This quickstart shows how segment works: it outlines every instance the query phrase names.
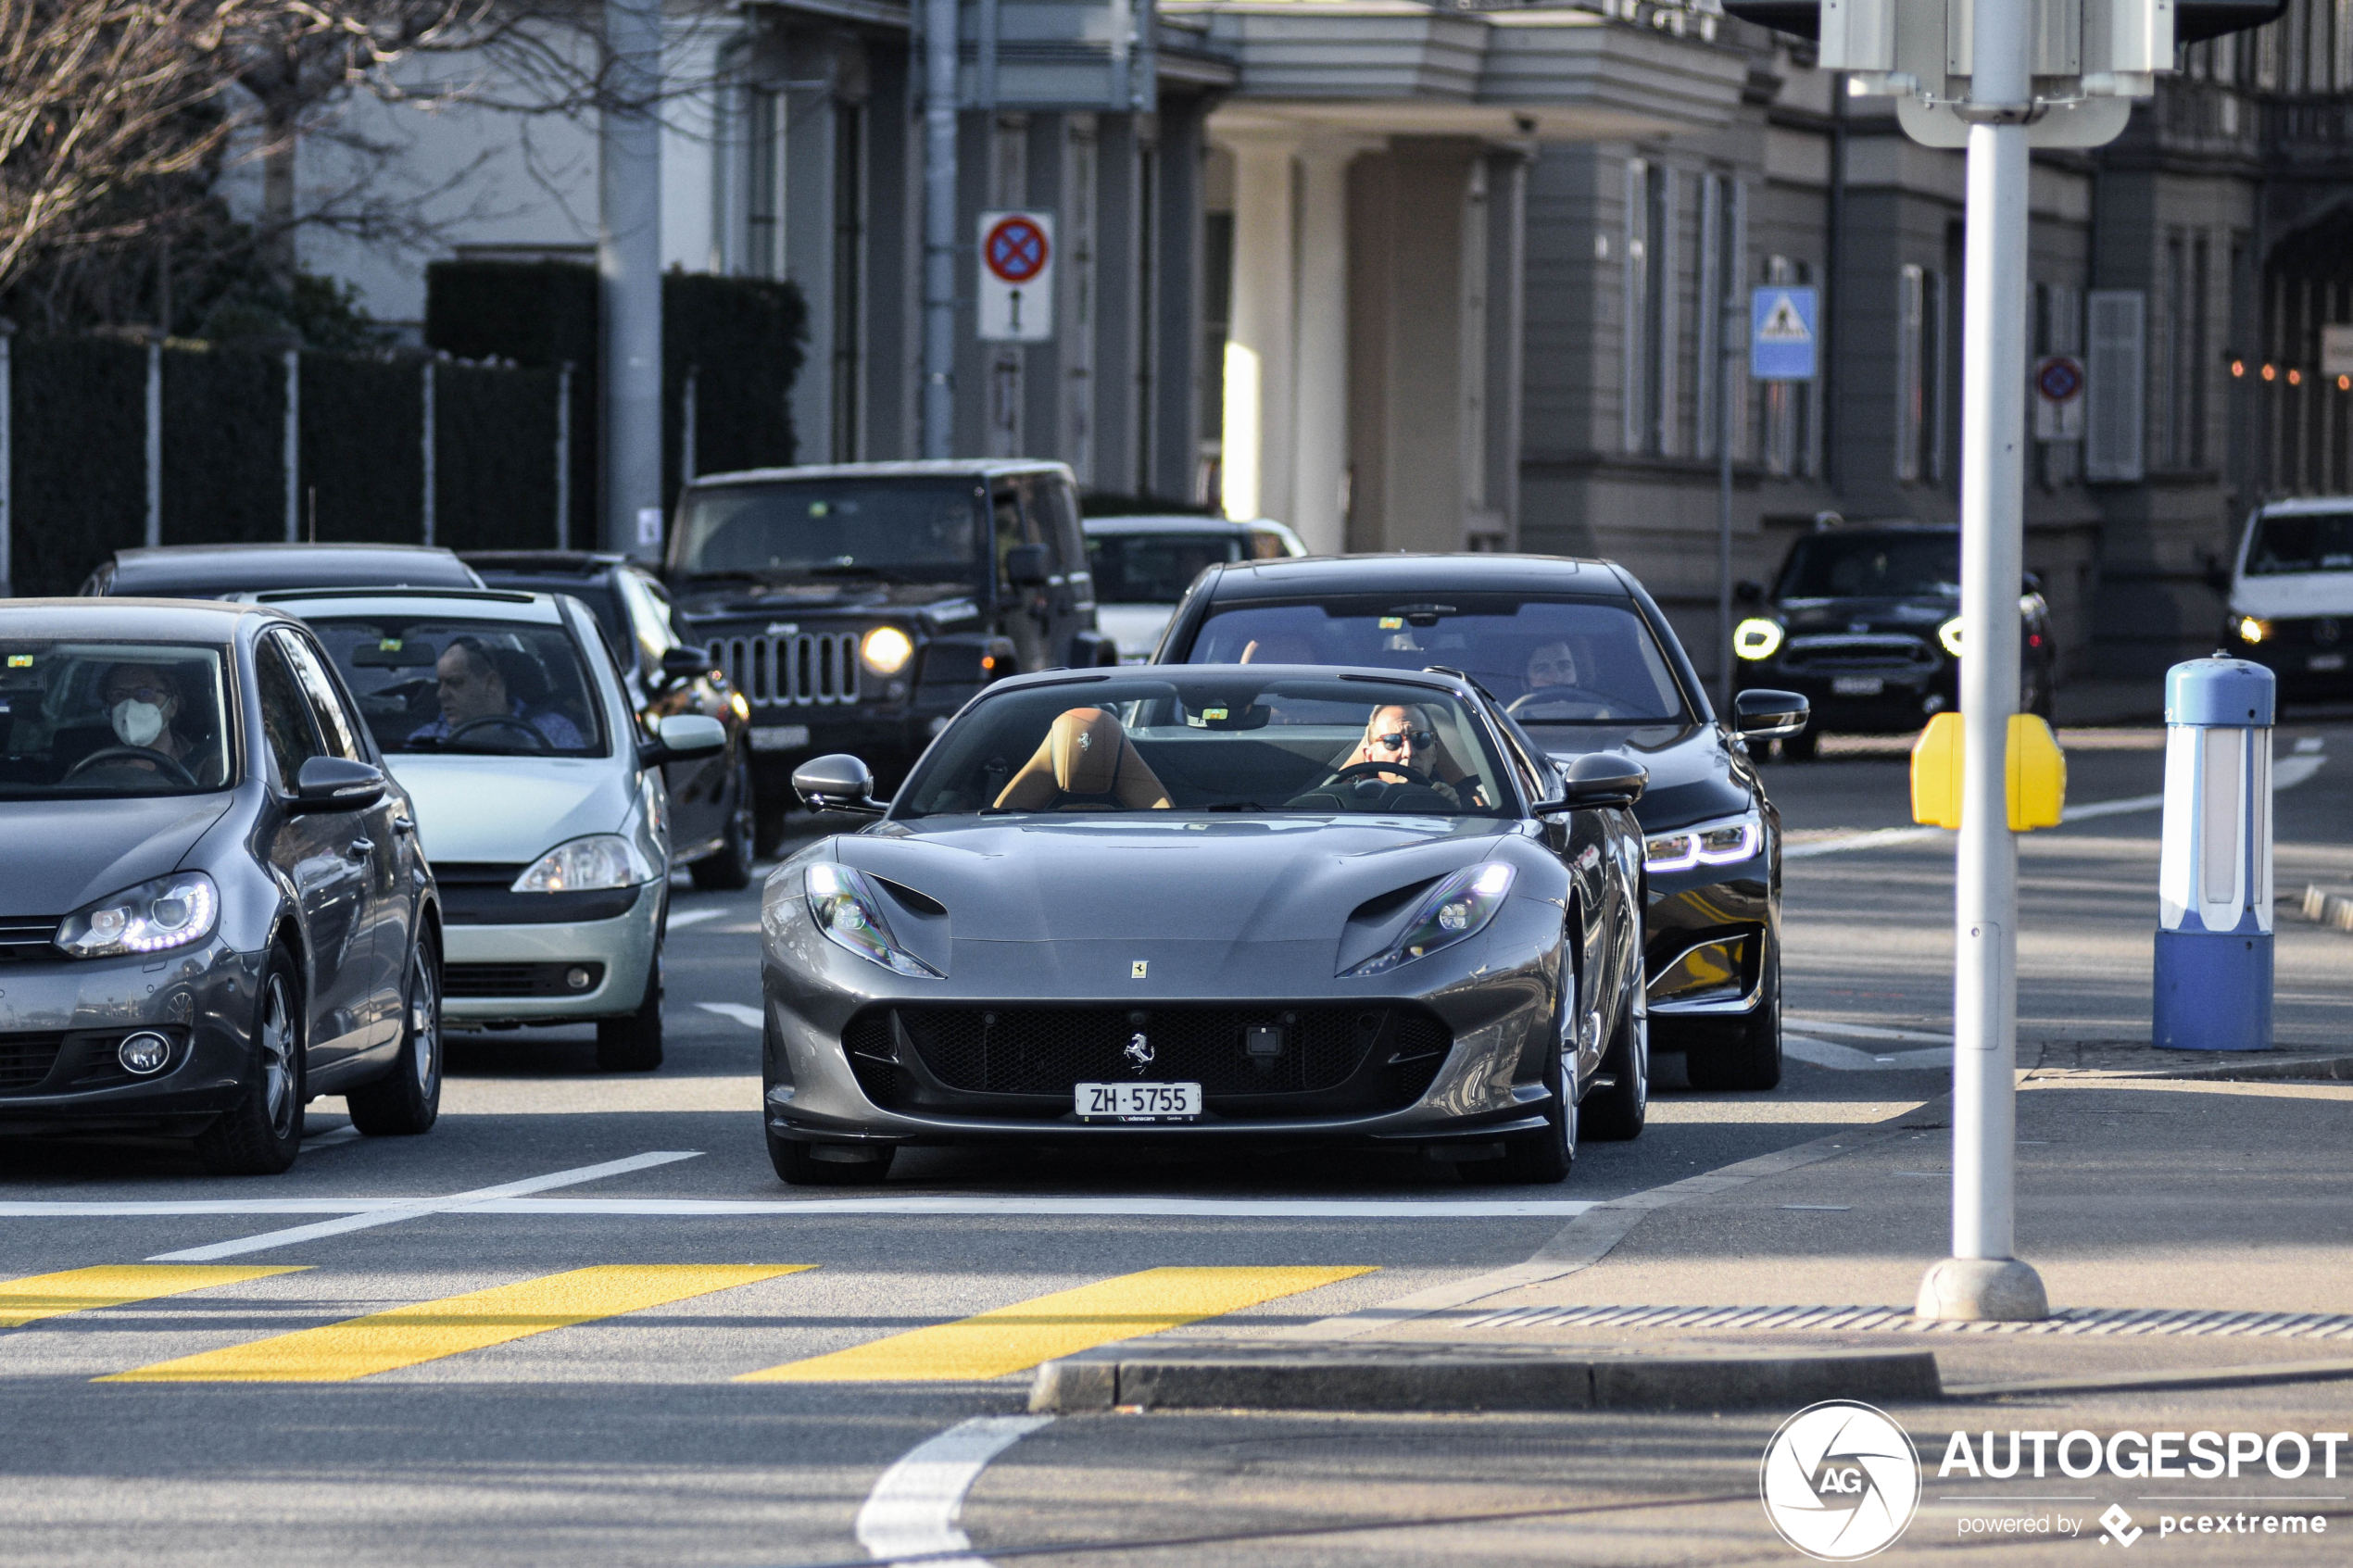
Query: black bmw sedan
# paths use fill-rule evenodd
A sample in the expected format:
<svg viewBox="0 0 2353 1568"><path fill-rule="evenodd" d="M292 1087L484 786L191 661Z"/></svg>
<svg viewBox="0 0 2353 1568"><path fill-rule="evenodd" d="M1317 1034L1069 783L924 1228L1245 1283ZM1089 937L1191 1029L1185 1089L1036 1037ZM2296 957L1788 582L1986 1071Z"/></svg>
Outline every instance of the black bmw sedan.
<svg viewBox="0 0 2353 1568"><path fill-rule="evenodd" d="M1555 760L1621 751L1648 770L1648 787L1635 809L1645 840L1643 945L1653 1049L1684 1052L1690 1081L1704 1088L1762 1089L1777 1085L1781 1071L1780 967L1780 840L1778 817L1748 754L1746 742L1790 733L1804 722L1805 700L1790 693L1743 692L1730 721L1719 721L1673 631L1637 579L1610 562L1529 556L1403 554L1239 563L1207 570L1179 607L1155 657L1164 663L1312 663L1457 671L1494 696L1507 718Z"/></svg>
<svg viewBox="0 0 2353 1568"><path fill-rule="evenodd" d="M411 803L390 778L335 670L305 627L272 610L219 603L132 599L46 599L0 606L0 1136L112 1131L190 1139L206 1167L222 1173L276 1173L295 1161L308 1098L340 1093L363 1134L422 1134L436 1120L441 1083L439 919L435 886L417 843Z"/></svg>

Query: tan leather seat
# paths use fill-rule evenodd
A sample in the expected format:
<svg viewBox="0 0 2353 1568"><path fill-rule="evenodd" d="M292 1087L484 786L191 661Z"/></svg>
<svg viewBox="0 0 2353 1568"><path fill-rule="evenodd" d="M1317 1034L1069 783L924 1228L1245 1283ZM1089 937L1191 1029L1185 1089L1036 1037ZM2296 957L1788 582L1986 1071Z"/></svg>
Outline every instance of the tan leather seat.
<svg viewBox="0 0 2353 1568"><path fill-rule="evenodd" d="M1117 718L1099 708L1071 709L1055 719L1037 751L1013 777L994 803L999 809L1148 809L1171 808L1168 793L1129 740Z"/></svg>

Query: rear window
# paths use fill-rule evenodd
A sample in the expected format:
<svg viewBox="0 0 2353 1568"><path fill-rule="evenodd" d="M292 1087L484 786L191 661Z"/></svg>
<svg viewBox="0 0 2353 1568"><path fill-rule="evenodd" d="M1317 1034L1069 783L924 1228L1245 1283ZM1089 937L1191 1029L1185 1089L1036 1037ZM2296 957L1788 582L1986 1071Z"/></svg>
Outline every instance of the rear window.
<svg viewBox="0 0 2353 1568"><path fill-rule="evenodd" d="M2261 516L2256 521L2246 554L2246 575L2256 576L2353 571L2353 511Z"/></svg>

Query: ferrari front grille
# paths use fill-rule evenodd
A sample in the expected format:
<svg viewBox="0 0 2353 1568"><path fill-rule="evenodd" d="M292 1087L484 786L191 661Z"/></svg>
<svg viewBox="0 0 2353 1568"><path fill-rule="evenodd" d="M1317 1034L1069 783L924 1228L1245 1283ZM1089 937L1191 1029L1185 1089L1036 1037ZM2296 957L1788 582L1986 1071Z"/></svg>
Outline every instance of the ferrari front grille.
<svg viewBox="0 0 2353 1568"><path fill-rule="evenodd" d="M732 684L755 706L853 704L859 699L856 631L718 637L711 646L720 666Z"/></svg>

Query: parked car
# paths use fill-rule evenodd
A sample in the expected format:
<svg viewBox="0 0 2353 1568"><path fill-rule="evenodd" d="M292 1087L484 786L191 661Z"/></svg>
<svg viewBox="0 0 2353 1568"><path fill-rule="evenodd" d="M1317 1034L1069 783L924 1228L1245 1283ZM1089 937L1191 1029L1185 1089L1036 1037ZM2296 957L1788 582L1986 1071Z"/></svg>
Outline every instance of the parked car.
<svg viewBox="0 0 2353 1568"><path fill-rule="evenodd" d="M988 682L1018 671L1114 663L1116 652L1100 633L1071 470L1054 462L996 460L854 464L707 475L686 488L679 502L665 570L689 642L702 642L752 709L752 741L762 854L781 840L792 764L815 753L856 750L887 779L898 778L958 709Z"/></svg>
<svg viewBox="0 0 2353 1568"><path fill-rule="evenodd" d="M1741 694L1731 718L1720 721L1667 620L1633 575L1607 561L1502 555L1382 555L1213 566L1180 604L1158 656L1164 663L1326 664L1456 671L1493 695L1509 719L1557 766L1596 754L1629 755L1648 770L1649 785L1633 809L1645 837L1642 939L1653 1047L1683 1053L1692 1083L1705 1088L1765 1089L1779 1084L1782 1064L1780 1014L1780 846L1779 818L1748 753L1748 744L1793 732L1806 719L1802 696L1760 690Z"/></svg>
<svg viewBox="0 0 2353 1568"><path fill-rule="evenodd" d="M1960 531L1948 524L1874 523L1823 527L1796 540L1770 590L1752 582L1739 584L1737 597L1753 610L1733 630L1739 688L1789 689L1807 697L1813 717L1806 729L1781 740L1782 756L1799 760L1815 755L1820 733L1903 734L1919 729L1931 715L1957 706L1960 649ZM2050 718L2054 697L2057 650L2038 579L2029 572L2022 583L2020 710Z"/></svg>
<svg viewBox="0 0 2353 1568"><path fill-rule="evenodd" d="M285 616L247 606L57 598L0 605L0 1134L133 1133L189 1138L207 1169L222 1173L277 1173L295 1162L308 1099L341 1094L363 1135L422 1134L435 1122L442 1081L440 895L415 836L415 813L312 635Z"/></svg>
<svg viewBox="0 0 2353 1568"><path fill-rule="evenodd" d="M1083 521L1101 630L1116 645L1121 663L1147 663L1183 593L1202 570L1214 563L1305 556L1307 547L1289 527L1267 519L1240 523L1219 518L1176 514L1089 518Z"/></svg>
<svg viewBox="0 0 2353 1568"><path fill-rule="evenodd" d="M2248 521L2228 580L2228 611L2222 646L2274 671L2282 700L2341 700L2353 693L2353 671L2348 671L2348 633L2353 633L2353 497L2337 496L2278 501L2260 506Z"/></svg>
<svg viewBox="0 0 2353 1568"><path fill-rule="evenodd" d="M83 596L220 598L272 590L337 586L481 587L483 583L453 552L437 547L361 544L244 544L173 546L120 549L95 568L80 591Z"/></svg>
<svg viewBox="0 0 2353 1568"><path fill-rule="evenodd" d="M686 643L676 633L668 591L651 571L620 554L560 551L471 552L462 558L489 586L573 596L588 606L620 662L645 734L653 735L663 717L696 712L718 720L729 735L726 750L706 759L668 764L664 770L670 795L673 862L687 868L698 886L710 891L748 887L754 867L757 817L749 732L751 708L700 646Z"/></svg>
<svg viewBox="0 0 2353 1568"><path fill-rule="evenodd" d="M1055 1140L1094 1146L1167 1138L1239 1147L1335 1139L1455 1158L1474 1179L1556 1183L1567 1173L1579 1135L1633 1137L1645 1118L1649 1068L1639 953L1641 835L1626 808L1642 791L1642 769L1623 756L1588 756L1564 770L1531 747L1475 684L1453 674L1227 665L1051 673L1003 682L957 716L887 806L855 757L814 759L795 775L812 807L876 814L868 829L812 843L771 875L763 892L766 1122L772 1160L788 1183L878 1181L900 1144Z"/></svg>
<svg viewBox="0 0 2353 1568"><path fill-rule="evenodd" d="M598 1064L610 1071L650 1071L662 1061L661 960L672 837L662 765L720 754L727 742L720 721L701 714L673 714L645 736L621 671L588 609L575 598L503 590L386 591L353 589L268 596L275 606L308 622L358 697L361 719L415 805L420 834L439 877L447 947L446 1010L452 1022L488 1027L596 1023Z"/></svg>

